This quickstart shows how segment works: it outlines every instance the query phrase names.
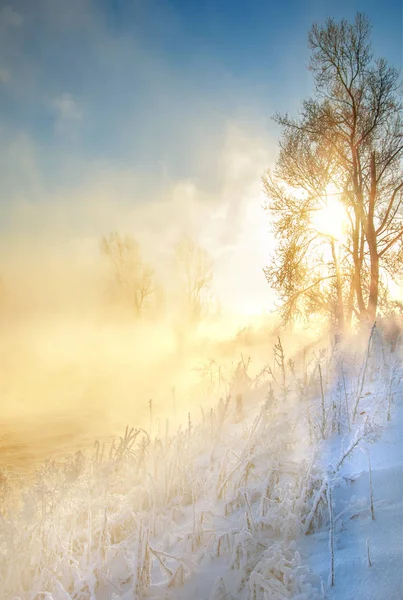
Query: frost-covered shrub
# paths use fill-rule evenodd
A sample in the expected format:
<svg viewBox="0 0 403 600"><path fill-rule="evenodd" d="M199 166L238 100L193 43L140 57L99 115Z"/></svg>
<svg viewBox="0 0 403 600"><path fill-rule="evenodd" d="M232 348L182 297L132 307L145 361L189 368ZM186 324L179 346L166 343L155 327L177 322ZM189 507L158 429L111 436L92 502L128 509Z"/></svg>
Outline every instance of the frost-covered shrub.
<svg viewBox="0 0 403 600"><path fill-rule="evenodd" d="M318 592L319 580L302 562L300 555L297 551L295 542L286 543L278 542L265 551L261 559L252 572L249 580L250 600L283 600L290 597L294 600L315 600L320 597Z"/></svg>

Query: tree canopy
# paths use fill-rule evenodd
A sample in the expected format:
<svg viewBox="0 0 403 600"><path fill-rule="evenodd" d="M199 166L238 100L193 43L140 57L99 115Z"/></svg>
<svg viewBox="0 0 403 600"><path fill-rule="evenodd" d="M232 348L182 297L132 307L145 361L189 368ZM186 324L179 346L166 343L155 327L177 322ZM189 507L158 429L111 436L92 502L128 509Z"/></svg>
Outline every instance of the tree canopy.
<svg viewBox="0 0 403 600"><path fill-rule="evenodd" d="M303 102L298 116L276 115L275 119L282 129L277 162L264 178L267 200L266 209L270 215L274 233L278 242L275 254L265 272L268 281L278 293L284 321L316 312L326 312L341 328L355 316L361 320L374 320L387 294L388 281L399 279L403 273L402 219L403 181L403 109L399 73L382 58L375 58L370 41L371 24L365 15L357 13L354 24L329 18L323 26L314 23L309 33L308 41L311 52L310 68L314 79L314 95ZM335 218L330 206L337 201L344 215L343 225L338 234L315 226L315 214L322 210L330 223Z"/></svg>

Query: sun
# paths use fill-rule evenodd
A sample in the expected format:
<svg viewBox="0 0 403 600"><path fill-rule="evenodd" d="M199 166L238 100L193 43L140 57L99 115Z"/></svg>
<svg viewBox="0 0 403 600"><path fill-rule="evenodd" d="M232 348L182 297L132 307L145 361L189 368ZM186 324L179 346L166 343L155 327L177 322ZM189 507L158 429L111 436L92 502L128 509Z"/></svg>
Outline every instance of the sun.
<svg viewBox="0 0 403 600"><path fill-rule="evenodd" d="M327 189L326 191L326 195L320 208L314 212L311 218L312 227L319 233L338 241L344 237L346 228L346 209L337 197L339 194L331 192Z"/></svg>

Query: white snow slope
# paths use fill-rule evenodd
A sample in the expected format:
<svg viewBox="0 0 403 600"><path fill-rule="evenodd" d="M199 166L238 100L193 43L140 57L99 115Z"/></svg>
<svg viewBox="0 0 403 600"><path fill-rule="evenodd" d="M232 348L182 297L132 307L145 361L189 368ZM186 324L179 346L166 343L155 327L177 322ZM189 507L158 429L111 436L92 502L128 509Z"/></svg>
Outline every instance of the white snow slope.
<svg viewBox="0 0 403 600"><path fill-rule="evenodd" d="M173 423L160 424L152 440L144 430L129 430L109 449L96 444L93 454L78 453L63 465L50 461L38 470L35 482L24 489L18 501L4 471L0 483L0 598L6 600L139 600L143 598L181 600L313 600L320 598L347 600L403 600L403 372L399 352L392 353L375 330L369 351L330 347L290 360L279 341L269 365L252 379L243 358L226 378L228 401L219 402L213 411L202 410L200 419L190 414L187 424L173 432ZM211 364L209 386L221 385Z"/></svg>

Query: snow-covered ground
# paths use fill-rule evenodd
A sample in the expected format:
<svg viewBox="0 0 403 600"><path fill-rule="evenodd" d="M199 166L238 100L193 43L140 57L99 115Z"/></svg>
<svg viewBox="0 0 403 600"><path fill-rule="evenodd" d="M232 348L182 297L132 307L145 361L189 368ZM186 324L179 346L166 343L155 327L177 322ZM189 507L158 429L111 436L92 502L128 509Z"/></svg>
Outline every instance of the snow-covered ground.
<svg viewBox="0 0 403 600"><path fill-rule="evenodd" d="M392 353L376 331L368 353L365 342L360 349L350 341L345 348L315 347L292 358L278 341L266 368L251 377L249 363L242 358L231 371L224 373L210 362L202 373L209 390L217 401L214 408L200 407L180 426L167 419L150 419L153 436L141 429L129 429L111 446L96 443L92 452L77 453L64 463L49 461L38 470L35 481L25 485L19 496L4 472L0 482L1 517L0 526L0 598L6 600L132 600L144 598L174 600L276 600L291 598L298 600L333 599L403 599L403 372L399 352ZM225 387L228 396L217 400Z"/></svg>
<svg viewBox="0 0 403 600"><path fill-rule="evenodd" d="M375 600L379 598L398 600L403 598L403 380L403 372L399 357L391 355L389 359L389 367L383 377L379 375L365 386L366 394L360 402L359 408L361 419L370 419L380 425L378 441L371 444L360 444L340 470L333 496L335 520L334 553L335 561L335 585L327 590L327 598L349 600ZM320 531L303 540L308 562L317 573L326 581L329 571L329 532ZM339 438L333 438L325 446L321 460L323 466L334 463L338 456ZM393 399L390 409L390 420L388 420L389 402ZM371 485L373 498L373 508L371 511Z"/></svg>

